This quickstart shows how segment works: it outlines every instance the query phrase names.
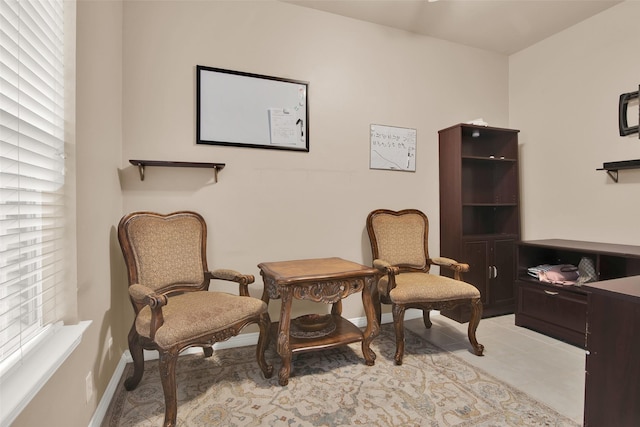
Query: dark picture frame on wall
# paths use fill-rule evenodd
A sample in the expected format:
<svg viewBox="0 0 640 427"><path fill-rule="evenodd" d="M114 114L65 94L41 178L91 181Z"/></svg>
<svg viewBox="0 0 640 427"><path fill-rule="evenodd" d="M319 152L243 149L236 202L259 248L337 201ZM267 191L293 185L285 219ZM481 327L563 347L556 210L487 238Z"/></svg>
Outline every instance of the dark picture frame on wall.
<svg viewBox="0 0 640 427"><path fill-rule="evenodd" d="M203 144L309 152L309 135L308 82L198 65L197 70L196 144Z"/></svg>
<svg viewBox="0 0 640 427"><path fill-rule="evenodd" d="M639 91L621 94L619 98L619 111L618 115L619 119L619 130L620 136L625 136L637 133L640 139L640 84L639 87ZM635 125L628 125L629 106L635 107L638 115L638 118Z"/></svg>

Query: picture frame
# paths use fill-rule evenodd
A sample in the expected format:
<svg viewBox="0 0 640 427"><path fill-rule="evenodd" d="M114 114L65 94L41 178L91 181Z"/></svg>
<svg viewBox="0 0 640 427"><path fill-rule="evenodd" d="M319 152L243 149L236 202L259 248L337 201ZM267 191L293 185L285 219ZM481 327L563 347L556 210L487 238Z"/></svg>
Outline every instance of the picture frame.
<svg viewBox="0 0 640 427"><path fill-rule="evenodd" d="M196 126L196 144L218 145L309 152L309 133L308 82L297 80L197 65Z"/></svg>
<svg viewBox="0 0 640 427"><path fill-rule="evenodd" d="M637 132L640 139L640 84L639 86L639 91L621 94L619 98L619 107L618 112L619 132L620 136L626 136ZM638 122L634 125L628 125L629 106L638 111Z"/></svg>
<svg viewBox="0 0 640 427"><path fill-rule="evenodd" d="M415 172L416 168L417 129L371 124L370 127L370 169L377 169Z"/></svg>

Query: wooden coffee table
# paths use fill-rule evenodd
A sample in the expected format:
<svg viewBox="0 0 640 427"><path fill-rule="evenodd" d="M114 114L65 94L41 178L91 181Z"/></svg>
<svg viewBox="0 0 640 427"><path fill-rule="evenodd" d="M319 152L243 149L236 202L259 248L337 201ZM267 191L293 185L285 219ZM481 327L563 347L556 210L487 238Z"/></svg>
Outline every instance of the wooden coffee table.
<svg viewBox="0 0 640 427"><path fill-rule="evenodd" d="M336 347L355 342L362 342L362 350L366 364L370 366L374 364L376 355L370 348L371 341L379 334L379 326L373 302L373 291L376 284L377 271L373 268L339 258L323 258L275 262L266 262L258 264L264 283L263 300L268 304L271 299L282 299L280 321L272 325L277 337L276 349L282 360L282 366L279 372L279 385L287 385L291 369L292 353L312 351ZM291 336L291 307L293 298L332 304L331 317L336 328L327 334L317 336L310 332L307 336ZM347 320L342 317L342 299L360 291L367 320L367 325L364 332Z"/></svg>

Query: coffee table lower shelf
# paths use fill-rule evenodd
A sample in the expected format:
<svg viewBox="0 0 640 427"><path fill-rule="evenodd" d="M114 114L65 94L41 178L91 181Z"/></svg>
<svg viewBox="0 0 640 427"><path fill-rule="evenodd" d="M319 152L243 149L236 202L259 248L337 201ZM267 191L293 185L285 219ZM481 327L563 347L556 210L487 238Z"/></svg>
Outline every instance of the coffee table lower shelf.
<svg viewBox="0 0 640 427"><path fill-rule="evenodd" d="M351 322L339 315L331 315L336 326L335 330L328 334L320 337L305 338L295 337L290 335L289 344L292 354L333 348L352 343L363 341L363 332ZM271 325L271 335L273 340L277 343L277 339L279 327L279 322L273 322Z"/></svg>

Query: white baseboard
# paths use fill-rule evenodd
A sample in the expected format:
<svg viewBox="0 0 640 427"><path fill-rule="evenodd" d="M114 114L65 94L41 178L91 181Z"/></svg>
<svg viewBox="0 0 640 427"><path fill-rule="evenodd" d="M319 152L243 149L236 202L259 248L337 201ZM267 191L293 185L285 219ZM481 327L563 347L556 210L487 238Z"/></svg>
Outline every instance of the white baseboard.
<svg viewBox="0 0 640 427"><path fill-rule="evenodd" d="M88 427L100 427L106 414L110 403L114 395L127 363L132 363L132 358L130 353L127 349L122 355L107 387L96 409ZM214 344L214 350L247 346L257 344L259 333L255 333L241 334L226 341ZM348 320L359 328L366 327L367 323L366 317L360 317ZM405 321L423 316L420 310L408 310L405 315ZM158 352L144 350L144 360L153 360L158 358ZM393 321L391 313L384 313L381 317L381 324L391 323ZM189 348L181 353L181 355L202 353L202 348Z"/></svg>
<svg viewBox="0 0 640 427"><path fill-rule="evenodd" d="M129 359L131 359L128 351L122 354L122 355L107 387L95 411L93 416L88 425L88 427L100 427L102 423L112 399L114 395L127 363L127 354Z"/></svg>

